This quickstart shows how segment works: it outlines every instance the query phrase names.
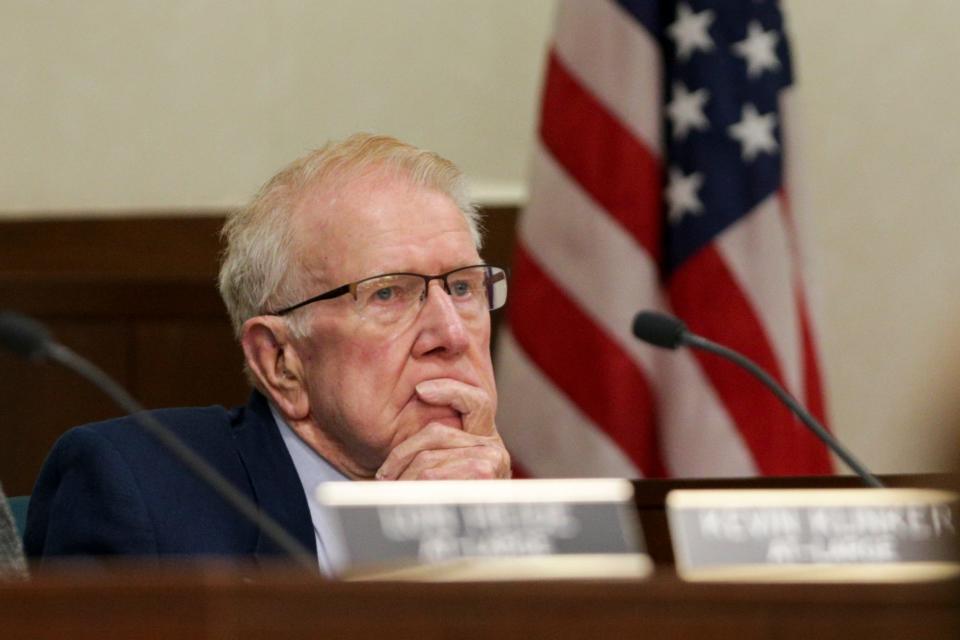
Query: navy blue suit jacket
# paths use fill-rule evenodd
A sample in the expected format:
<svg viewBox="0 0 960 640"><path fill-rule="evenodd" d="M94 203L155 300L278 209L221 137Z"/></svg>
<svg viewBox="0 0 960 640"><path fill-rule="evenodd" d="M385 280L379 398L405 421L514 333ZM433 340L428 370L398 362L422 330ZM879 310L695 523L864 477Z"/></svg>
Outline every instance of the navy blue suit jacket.
<svg viewBox="0 0 960 640"><path fill-rule="evenodd" d="M282 553L271 541L187 469L129 417L76 427L60 437L46 460L31 497L24 545L29 556L94 555L207 555L260 557ZM157 418L308 549L316 552L313 526L303 487L265 398L255 391L247 405L229 411L221 407L168 409L152 412Z"/></svg>

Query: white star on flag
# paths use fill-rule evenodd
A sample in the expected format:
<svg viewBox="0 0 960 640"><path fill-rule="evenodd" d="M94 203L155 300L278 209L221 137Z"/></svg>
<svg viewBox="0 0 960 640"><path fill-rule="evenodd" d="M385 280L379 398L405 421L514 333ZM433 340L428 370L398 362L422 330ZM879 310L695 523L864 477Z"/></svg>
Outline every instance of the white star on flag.
<svg viewBox="0 0 960 640"><path fill-rule="evenodd" d="M705 10L695 14L686 3L677 5L678 14L676 20L668 28L668 33L675 43L677 48L677 56L679 60L686 61L697 50L709 51L713 49L714 43L708 32L709 25L716 19L713 10Z"/></svg>
<svg viewBox="0 0 960 640"><path fill-rule="evenodd" d="M703 210L703 205L696 193L703 184L703 173L695 172L686 176L679 168L671 167L669 177L669 183L665 191L665 195L669 208L668 216L671 222L675 224L680 222L686 214L697 215L701 214Z"/></svg>
<svg viewBox="0 0 960 640"><path fill-rule="evenodd" d="M681 82L675 82L673 86L673 98L667 106L667 114L672 123L675 137L682 140L690 130L704 130L709 127L709 123L702 110L709 98L708 89L702 88L690 93Z"/></svg>
<svg viewBox="0 0 960 640"><path fill-rule="evenodd" d="M741 120L728 128L729 135L742 144L741 156L744 161L751 161L761 152L767 152L772 153L777 150L778 145L773 133L773 129L776 123L776 117L774 113L760 115L752 104L743 105Z"/></svg>
<svg viewBox="0 0 960 640"><path fill-rule="evenodd" d="M775 49L779 37L775 30L764 31L758 21L751 21L748 26L748 34L745 40L735 43L732 47L736 54L745 58L747 63L747 73L750 78L761 75L764 70L776 70L780 65Z"/></svg>

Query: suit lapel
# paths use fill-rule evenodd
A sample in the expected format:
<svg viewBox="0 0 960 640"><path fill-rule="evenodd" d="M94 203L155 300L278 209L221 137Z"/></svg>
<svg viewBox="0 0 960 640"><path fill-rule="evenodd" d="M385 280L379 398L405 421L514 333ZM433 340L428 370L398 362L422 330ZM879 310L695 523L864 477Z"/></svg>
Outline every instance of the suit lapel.
<svg viewBox="0 0 960 640"><path fill-rule="evenodd" d="M313 525L302 484L264 396L255 390L234 429L234 436L240 457L247 471L259 507L316 556L316 543ZM258 557L282 554L282 550L260 531L255 553Z"/></svg>

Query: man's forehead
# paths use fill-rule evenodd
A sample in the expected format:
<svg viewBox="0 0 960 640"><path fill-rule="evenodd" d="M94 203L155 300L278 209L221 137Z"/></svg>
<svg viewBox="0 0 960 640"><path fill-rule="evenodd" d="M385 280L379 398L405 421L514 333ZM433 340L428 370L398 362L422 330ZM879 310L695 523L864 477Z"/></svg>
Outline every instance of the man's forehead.
<svg viewBox="0 0 960 640"><path fill-rule="evenodd" d="M355 223L363 224L371 219L376 219L399 213L383 206L402 199L409 199L425 192L432 192L430 188L417 184L403 173L371 168L361 173L336 174L328 177L321 183L306 186L294 212L294 223L302 227L307 226L316 229L343 222L349 226Z"/></svg>
<svg viewBox="0 0 960 640"><path fill-rule="evenodd" d="M435 257L450 269L478 261L469 223L450 197L438 191L415 184L408 178L396 175L370 174L335 186L321 185L305 193L297 210L294 231L295 256L300 267L316 276L322 274L322 280L371 275L368 270L413 270L414 264L408 264L407 254L412 245L422 244L420 256Z"/></svg>

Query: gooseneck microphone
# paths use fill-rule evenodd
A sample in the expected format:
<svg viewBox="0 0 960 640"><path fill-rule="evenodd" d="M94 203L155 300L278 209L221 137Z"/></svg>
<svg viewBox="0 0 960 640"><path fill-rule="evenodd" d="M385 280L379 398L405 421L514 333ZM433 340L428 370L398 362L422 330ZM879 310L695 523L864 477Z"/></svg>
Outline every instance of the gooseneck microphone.
<svg viewBox="0 0 960 640"><path fill-rule="evenodd" d="M174 434L149 413L121 386L95 365L65 346L55 341L45 327L31 318L12 312L0 312L0 346L20 356L36 361L51 360L71 370L90 382L107 395L201 480L209 486L239 513L258 528L299 565L315 573L320 569L314 555L268 515L260 511L257 506Z"/></svg>
<svg viewBox="0 0 960 640"><path fill-rule="evenodd" d="M44 326L29 317L10 312L0 312L0 346L19 356L35 360L39 360L43 358L48 344L52 341L51 336Z"/></svg>
<svg viewBox="0 0 960 640"><path fill-rule="evenodd" d="M662 313L650 311L641 311L635 316L632 327L633 335L643 341L655 346L672 350L683 345L713 353L733 362L749 372L758 379L769 389L832 451L869 487L881 488L885 486L857 460L849 451L766 372L751 360L737 352L689 331L684 323L677 318Z"/></svg>

